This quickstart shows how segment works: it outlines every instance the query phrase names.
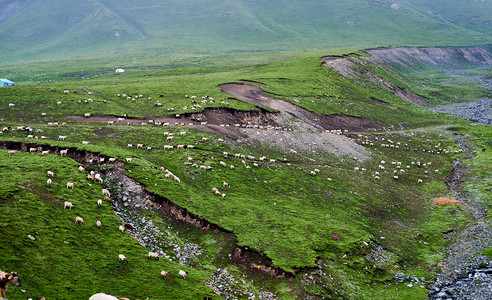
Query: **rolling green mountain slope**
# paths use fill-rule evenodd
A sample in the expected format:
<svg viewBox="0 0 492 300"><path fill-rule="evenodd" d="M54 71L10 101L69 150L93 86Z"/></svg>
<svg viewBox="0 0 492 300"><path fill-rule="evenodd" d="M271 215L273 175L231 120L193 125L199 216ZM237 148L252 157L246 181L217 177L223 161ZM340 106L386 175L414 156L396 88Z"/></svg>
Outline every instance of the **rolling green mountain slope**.
<svg viewBox="0 0 492 300"><path fill-rule="evenodd" d="M435 19L443 21L444 20L454 23L465 28L491 35L492 33L492 3L489 1L479 0L457 1L435 0L437 1L415 0L410 0L409 2L417 7L429 16L433 16Z"/></svg>
<svg viewBox="0 0 492 300"><path fill-rule="evenodd" d="M489 30L462 22L449 10L443 11L443 18L436 18L443 9L417 1L403 1L397 4L392 1L318 1L299 2L290 0L270 1L239 1L211 0L182 2L146 0L137 2L125 0L119 1L110 0L69 2L65 1L45 1L11 0L0 2L0 41L1 63L72 57L89 58L107 56L122 58L165 56L178 56L265 51L275 51L323 48L384 46L389 45L443 45L484 44L492 42ZM460 1L448 1L455 12L464 7L470 8L466 15L475 15L475 10L481 9Z"/></svg>

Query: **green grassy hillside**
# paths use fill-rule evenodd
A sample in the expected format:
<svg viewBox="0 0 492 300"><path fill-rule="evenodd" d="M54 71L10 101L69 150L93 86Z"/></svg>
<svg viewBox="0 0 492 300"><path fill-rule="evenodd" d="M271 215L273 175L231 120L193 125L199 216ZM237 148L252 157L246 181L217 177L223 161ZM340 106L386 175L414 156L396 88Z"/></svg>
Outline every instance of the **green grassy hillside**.
<svg viewBox="0 0 492 300"><path fill-rule="evenodd" d="M456 1L446 1L446 5L431 6L417 1L403 1L396 7L389 1L367 1L361 0L339 1L310 1L303 3L288 0L278 1L195 1L182 2L149 0L136 2L127 0L119 1L109 0L69 3L65 1L30 1L6 0L0 7L0 41L1 63L74 58L90 58L110 57L121 65L136 58L143 59L164 57L168 63L178 59L214 54L221 54L334 48L339 47L360 47L422 45L473 45L491 43L490 30L484 30L454 20L458 16L450 15L451 22L433 15L442 11L441 7L452 7L454 12L466 10L470 14L488 11L468 2Z"/></svg>
<svg viewBox="0 0 492 300"><path fill-rule="evenodd" d="M491 16L490 11L492 11L492 2L479 0L473 1L448 1L440 0L436 1L414 0L410 0L409 3L426 15L440 21L446 21L474 31L484 33L490 36L492 32Z"/></svg>
<svg viewBox="0 0 492 300"><path fill-rule="evenodd" d="M428 295L425 283L412 287L394 278L397 272L431 281L437 264L442 257L441 249L450 242L443 233L462 228L472 217L459 206L435 206L432 198L450 196L445 180L452 172L452 162L467 156L456 143L454 132L470 135L466 138L474 149L490 148L490 126L476 127L454 117L429 111L404 101L372 79L376 75L418 92L434 101L432 92L439 88L437 80L431 88L420 85L393 70L360 62L355 66L359 76L346 78L321 64L320 56L311 55L267 63L151 70L135 70L121 74L102 74L58 82L59 70L49 70L37 77L39 83L28 82L29 72L15 74L25 82L13 88L0 88L0 141L6 145L11 141L52 149L51 154L0 151L0 176L7 179L0 189L0 205L5 213L0 224L0 270L19 271L25 292L12 286L7 295L13 299L25 296L55 298L71 294L81 299L101 291L127 297L146 299L215 297L214 291L203 283L225 269L235 280L227 292L242 298L271 292L283 299L322 297L334 299L423 299ZM367 154L358 153L358 157L302 148L295 153L266 139L259 141L244 140L239 134L247 128L236 128L233 123L222 126L189 125L174 115L189 113L193 102L187 95L197 95L202 106L194 112L222 107L221 115L238 115L242 112L268 113L251 103L221 92L219 84L245 81L260 87L268 94L320 114L347 116L369 120L378 130L345 132L350 142L365 147ZM86 179L89 170L103 173L104 186L112 191L114 204L118 203L121 186L111 175L111 164L84 161L86 172L77 171L78 162L55 154L66 148L75 151L101 153L121 162L126 175L136 180L150 193L177 205L215 225L212 230L199 230L187 223L173 223L163 216L156 203L142 214L159 229L157 240L141 244L117 230L121 222L107 202L100 208L96 205L102 186ZM182 247L189 242L201 246L202 253L187 266L176 264L177 254L157 262L147 259L148 247L157 245L170 254L169 241ZM486 195L484 178L490 177L490 168L483 166L491 154L484 152L469 164L473 182L468 189ZM252 134L289 132L286 125L283 131L254 127ZM170 124L153 126L149 119L172 118ZM46 186L46 170L57 172L51 187ZM38 276L49 261L51 277ZM174 276L164 281L159 271L169 269ZM129 265L117 261L118 252L128 256ZM179 268L190 272L186 279L177 278ZM236 246L250 254L238 260ZM325 136L312 142L322 144L334 142ZM64 187L68 181L78 181L73 191ZM180 178L179 184L166 174L165 168ZM214 103L201 103L204 94L215 99ZM73 202L73 210L63 209L63 201ZM236 132L236 136L217 134L226 129ZM116 94L144 95L134 100ZM227 197L219 197L211 191L217 187ZM84 218L85 224L74 224L77 214ZM32 132L23 131L17 126L31 126ZM274 270L287 272L287 277L277 276ZM96 219L102 220L103 228L96 229ZM177 145L193 145L193 148L178 149ZM236 152L254 159L235 157ZM223 277L214 286L225 285ZM256 122L254 118L243 120L236 121ZM88 96L83 90L96 92ZM299 137L306 132L294 131ZM225 180L231 187L222 187ZM455 84L445 88L458 89ZM452 124L455 131L446 130Z"/></svg>

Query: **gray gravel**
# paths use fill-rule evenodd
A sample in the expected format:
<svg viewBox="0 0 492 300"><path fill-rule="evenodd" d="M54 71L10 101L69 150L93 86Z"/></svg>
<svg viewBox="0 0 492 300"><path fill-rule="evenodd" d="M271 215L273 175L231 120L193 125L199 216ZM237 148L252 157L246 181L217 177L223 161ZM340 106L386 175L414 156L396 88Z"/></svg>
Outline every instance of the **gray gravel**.
<svg viewBox="0 0 492 300"><path fill-rule="evenodd" d="M170 226L156 226L153 221L145 217L149 212L152 213L152 207L156 205L152 200L152 198L141 184L124 174L122 168L114 168L106 174L106 180L112 183L112 201L115 212L120 218L126 229L126 232L136 239L139 243L150 251L157 252L160 258L167 259L184 265L191 266L195 265L202 253L202 249L198 244L186 242L186 238L180 237L176 234ZM276 295L270 292L260 291L254 291L250 288L254 285L240 275L230 274L226 268L219 268L211 274L212 279L205 283L225 299L263 299L267 300L276 299Z"/></svg>
<svg viewBox="0 0 492 300"><path fill-rule="evenodd" d="M483 99L478 99L474 101L462 103L454 103L443 105L437 106L432 109L439 112L449 113L474 122L478 124L487 125L492 125L492 98L485 98Z"/></svg>

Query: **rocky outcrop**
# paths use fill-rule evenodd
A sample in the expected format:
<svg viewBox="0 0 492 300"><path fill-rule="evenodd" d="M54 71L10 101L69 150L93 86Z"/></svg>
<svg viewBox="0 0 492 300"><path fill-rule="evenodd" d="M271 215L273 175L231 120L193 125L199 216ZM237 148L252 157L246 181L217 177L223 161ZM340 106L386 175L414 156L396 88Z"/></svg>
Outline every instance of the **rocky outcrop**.
<svg viewBox="0 0 492 300"><path fill-rule="evenodd" d="M384 48L368 49L364 51L372 56L367 59L370 61L382 61L393 66L401 67L409 69L413 68L417 68L422 65L432 68L439 69L460 69L472 67L485 67L492 66L492 47L480 47L468 46L466 47L431 47L416 48L412 47L392 48L394 47Z"/></svg>

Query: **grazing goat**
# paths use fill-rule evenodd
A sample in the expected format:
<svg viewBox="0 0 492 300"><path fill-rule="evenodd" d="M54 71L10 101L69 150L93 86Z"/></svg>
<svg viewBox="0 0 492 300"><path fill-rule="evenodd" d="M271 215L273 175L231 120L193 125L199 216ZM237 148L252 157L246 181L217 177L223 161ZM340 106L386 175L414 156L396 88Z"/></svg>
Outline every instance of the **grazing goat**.
<svg viewBox="0 0 492 300"><path fill-rule="evenodd" d="M78 215L75 219L75 223L78 223L83 224L84 222L83 218L79 216Z"/></svg>
<svg viewBox="0 0 492 300"><path fill-rule="evenodd" d="M52 182L53 181L49 178L47 181L47 185L50 186L51 186Z"/></svg>
<svg viewBox="0 0 492 300"><path fill-rule="evenodd" d="M99 229L100 228L102 224L100 220L98 220L96 221L96 225Z"/></svg>
<svg viewBox="0 0 492 300"><path fill-rule="evenodd" d="M0 285L1 295L2 299L6 299L6 292L8 287L8 283L11 283L18 287L21 286L20 280L16 272L8 273L3 272L5 271L0 271Z"/></svg>
<svg viewBox="0 0 492 300"><path fill-rule="evenodd" d="M125 228L121 225L120 224L119 229L123 234L125 232Z"/></svg>
<svg viewBox="0 0 492 300"><path fill-rule="evenodd" d="M68 207L70 210L72 208L73 204L71 202L65 201L64 204L64 209Z"/></svg>
<svg viewBox="0 0 492 300"><path fill-rule="evenodd" d="M67 182L66 187L69 188L73 189L76 184L76 182Z"/></svg>
<svg viewBox="0 0 492 300"><path fill-rule="evenodd" d="M170 275L170 271L161 271L161 276L164 277L165 281L166 279L168 278L166 277Z"/></svg>
<svg viewBox="0 0 492 300"><path fill-rule="evenodd" d="M54 172L48 170L47 172L47 176L49 176L53 177L54 176Z"/></svg>
<svg viewBox="0 0 492 300"><path fill-rule="evenodd" d="M97 201L97 205L100 206L102 205L102 200L100 199Z"/></svg>
<svg viewBox="0 0 492 300"><path fill-rule="evenodd" d="M155 260L159 260L159 258L158 253L154 252L150 252L149 251L148 256L149 259L154 258Z"/></svg>
<svg viewBox="0 0 492 300"><path fill-rule="evenodd" d="M185 280L185 278L187 274L188 273L182 270L179 270L179 271L178 275L183 277Z"/></svg>

